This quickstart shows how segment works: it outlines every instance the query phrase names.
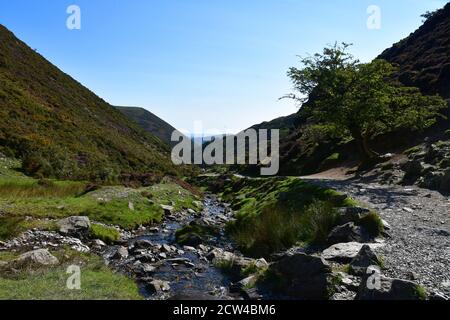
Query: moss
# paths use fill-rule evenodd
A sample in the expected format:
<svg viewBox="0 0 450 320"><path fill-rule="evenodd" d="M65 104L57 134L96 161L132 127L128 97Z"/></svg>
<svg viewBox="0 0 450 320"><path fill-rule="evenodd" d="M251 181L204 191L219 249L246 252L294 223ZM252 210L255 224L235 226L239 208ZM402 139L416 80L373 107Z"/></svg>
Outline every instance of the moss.
<svg viewBox="0 0 450 320"><path fill-rule="evenodd" d="M420 146L416 146L408 149L403 152L405 155L409 155L408 156L413 154L416 153L420 152L422 149L423 148L419 145Z"/></svg>
<svg viewBox="0 0 450 320"><path fill-rule="evenodd" d="M120 233L117 229L97 224L92 224L91 229L91 234L93 238L102 240L103 241L108 244L112 244L120 239Z"/></svg>

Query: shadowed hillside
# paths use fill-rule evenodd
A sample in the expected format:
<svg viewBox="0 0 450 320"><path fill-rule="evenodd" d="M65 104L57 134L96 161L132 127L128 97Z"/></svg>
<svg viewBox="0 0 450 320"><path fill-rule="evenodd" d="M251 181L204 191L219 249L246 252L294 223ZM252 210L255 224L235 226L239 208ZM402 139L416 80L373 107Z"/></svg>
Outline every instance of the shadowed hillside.
<svg viewBox="0 0 450 320"><path fill-rule="evenodd" d="M93 178L108 179L124 172L150 172L177 173L168 158L169 148L153 135L146 133L117 110L46 60L17 38L3 26L0 27L0 151L10 156L15 156L23 159L25 171L30 174L64 178Z"/></svg>

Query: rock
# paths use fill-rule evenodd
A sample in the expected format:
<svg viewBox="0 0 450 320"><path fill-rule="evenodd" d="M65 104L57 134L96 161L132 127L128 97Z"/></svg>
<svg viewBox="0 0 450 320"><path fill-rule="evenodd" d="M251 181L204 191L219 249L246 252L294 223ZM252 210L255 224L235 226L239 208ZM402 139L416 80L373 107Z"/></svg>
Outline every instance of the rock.
<svg viewBox="0 0 450 320"><path fill-rule="evenodd" d="M423 163L421 161L417 160L412 160L405 163L401 166L401 169L406 172L405 173L404 181L410 183L414 182L422 173L424 169Z"/></svg>
<svg viewBox="0 0 450 320"><path fill-rule="evenodd" d="M100 250L107 246L106 245L103 241L99 239L95 239L94 241L93 239L91 246L95 249Z"/></svg>
<svg viewBox="0 0 450 320"><path fill-rule="evenodd" d="M358 300L420 300L425 298L419 286L413 282L404 280L397 279L393 279L382 276L380 276L379 287L375 286L373 289L369 289L367 284L367 280L363 280L360 286L359 290L355 299Z"/></svg>
<svg viewBox="0 0 450 320"><path fill-rule="evenodd" d="M190 233L190 234L185 235L182 242L182 245L192 247L196 247L202 244L205 240L199 235L194 233Z"/></svg>
<svg viewBox="0 0 450 320"><path fill-rule="evenodd" d="M339 209L339 214L338 223L342 225L346 224L350 222L354 222L355 223L359 221L363 218L370 213L370 210L365 208L359 207L346 207L348 208L343 208Z"/></svg>
<svg viewBox="0 0 450 320"><path fill-rule="evenodd" d="M352 222L347 223L347 224L334 228L329 235L327 241L330 245L339 243L352 242L365 242L370 238L368 234L363 227L357 226Z"/></svg>
<svg viewBox="0 0 450 320"><path fill-rule="evenodd" d="M429 298L429 300L434 301L446 301L450 300L450 298L446 296L442 293L432 293Z"/></svg>
<svg viewBox="0 0 450 320"><path fill-rule="evenodd" d="M168 245L167 244L163 244L161 250L164 252L168 253L172 252L172 248Z"/></svg>
<svg viewBox="0 0 450 320"><path fill-rule="evenodd" d="M151 233L158 233L160 231L158 227L153 227L147 230Z"/></svg>
<svg viewBox="0 0 450 320"><path fill-rule="evenodd" d="M161 207L164 211L164 214L169 215L171 215L175 210L173 206L165 205L161 205Z"/></svg>
<svg viewBox="0 0 450 320"><path fill-rule="evenodd" d="M59 263L58 259L54 256L46 249L36 249L38 250L31 251L23 254L18 257L13 263L26 264L36 265L43 266L56 265Z"/></svg>
<svg viewBox="0 0 450 320"><path fill-rule="evenodd" d="M155 272L157 268L156 267L152 265L147 263L144 263L140 265L139 271L143 274L147 275L148 274L153 273Z"/></svg>
<svg viewBox="0 0 450 320"><path fill-rule="evenodd" d="M167 259L167 257L166 253L160 253L158 256L163 259Z"/></svg>
<svg viewBox="0 0 450 320"><path fill-rule="evenodd" d="M151 241L143 239L139 239L141 240L136 240L134 243L134 248L139 249L148 249L153 247L154 245Z"/></svg>
<svg viewBox="0 0 450 320"><path fill-rule="evenodd" d="M367 268L371 266L378 266L380 263L378 258L371 248L371 247L367 245L363 245L361 249L358 253L356 257L350 262L350 274L357 275L361 276L367 274Z"/></svg>
<svg viewBox="0 0 450 320"><path fill-rule="evenodd" d="M414 210L410 208L406 207L403 208L403 209L405 212L412 213L414 212Z"/></svg>
<svg viewBox="0 0 450 320"><path fill-rule="evenodd" d="M195 213L197 212L192 209L188 209L187 212L192 215L197 214Z"/></svg>
<svg viewBox="0 0 450 320"><path fill-rule="evenodd" d="M158 280L154 280L150 282L149 282L147 286L150 292L157 293L166 292L170 290L170 283L166 281Z"/></svg>
<svg viewBox="0 0 450 320"><path fill-rule="evenodd" d="M391 225L385 220L383 219L381 220L384 230L390 230L392 229Z"/></svg>
<svg viewBox="0 0 450 320"><path fill-rule="evenodd" d="M112 253L110 258L120 260L125 259L128 257L129 253L127 248L123 246L118 246L114 248Z"/></svg>
<svg viewBox="0 0 450 320"><path fill-rule="evenodd" d="M134 211L135 210L133 202L129 202L128 207L130 211Z"/></svg>
<svg viewBox="0 0 450 320"><path fill-rule="evenodd" d="M322 257L326 260L330 260L345 263L351 262L351 260L355 258L360 251L364 244L355 242L350 242L346 243L335 244L322 252ZM385 245L380 243L380 244L367 244L370 248L374 250L381 247Z"/></svg>
<svg viewBox="0 0 450 320"><path fill-rule="evenodd" d="M329 294L329 288L331 276L331 268L327 262L320 257L313 256L302 253L295 253L293 254L288 254L275 263L270 266L270 270L283 279L283 287L279 289L284 293L293 298L311 300L316 300L327 299Z"/></svg>
<svg viewBox="0 0 450 320"><path fill-rule="evenodd" d="M76 236L81 237L87 237L90 231L91 225L89 218L84 216L72 216L74 217L69 217L58 221L57 224L60 233L64 235Z"/></svg>

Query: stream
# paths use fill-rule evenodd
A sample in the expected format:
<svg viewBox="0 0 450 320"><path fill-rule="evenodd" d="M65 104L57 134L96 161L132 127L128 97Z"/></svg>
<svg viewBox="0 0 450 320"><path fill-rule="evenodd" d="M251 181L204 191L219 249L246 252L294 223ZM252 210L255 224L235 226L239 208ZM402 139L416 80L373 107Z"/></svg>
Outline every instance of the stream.
<svg viewBox="0 0 450 320"><path fill-rule="evenodd" d="M234 252L232 241L224 234L224 225L232 218L232 212L213 195L207 195L203 202L204 206L201 214L191 214L184 212L166 216L162 224L152 232L147 232L140 236L127 241L130 255L120 269L127 270L130 275L137 277L141 293L146 299L152 300L175 299L180 300L193 299L197 300L220 299L224 300L235 299L240 299L239 295L230 293L229 288L232 281L206 257L212 248L219 248L225 251ZM176 231L193 221L197 221L219 227L221 231L220 235L213 237L197 247L181 246L176 243L175 236ZM152 282L156 281L164 286L163 290L156 289ZM144 268L146 272L138 271Z"/></svg>

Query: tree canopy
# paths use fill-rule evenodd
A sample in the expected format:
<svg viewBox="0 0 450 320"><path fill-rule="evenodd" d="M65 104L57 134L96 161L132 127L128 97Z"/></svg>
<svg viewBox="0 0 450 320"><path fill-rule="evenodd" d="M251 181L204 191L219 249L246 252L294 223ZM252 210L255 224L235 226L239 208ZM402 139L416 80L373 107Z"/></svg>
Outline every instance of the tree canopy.
<svg viewBox="0 0 450 320"><path fill-rule="evenodd" d="M301 59L302 68L291 68L288 73L294 85L295 94L288 96L300 102L305 110L316 122L328 125L340 136L351 135L357 143L363 161L375 158L379 155L369 147L370 140L379 135L387 133L404 128L415 130L427 128L435 123L440 109L446 107L446 102L439 96L425 96L416 88L403 86L393 80L396 68L385 60L376 59L369 63L361 63L347 52L349 44L342 44L324 48L323 52Z"/></svg>

